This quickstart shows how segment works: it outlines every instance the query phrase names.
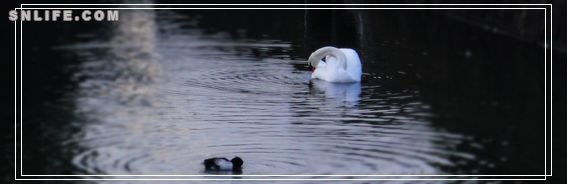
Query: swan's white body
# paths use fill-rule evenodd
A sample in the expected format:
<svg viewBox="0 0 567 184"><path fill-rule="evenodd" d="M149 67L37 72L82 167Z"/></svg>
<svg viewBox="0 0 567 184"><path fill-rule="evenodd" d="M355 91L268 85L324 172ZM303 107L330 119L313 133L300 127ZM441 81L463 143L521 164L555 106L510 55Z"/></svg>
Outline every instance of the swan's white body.
<svg viewBox="0 0 567 184"><path fill-rule="evenodd" d="M362 65L357 52L352 49L347 48L343 48L339 49L334 47L327 46L317 50L311 54L308 60L309 64L315 68L312 74L312 79L319 79L324 80L330 82L343 83L356 82L360 82L362 73ZM325 61L321 60L325 57Z"/></svg>

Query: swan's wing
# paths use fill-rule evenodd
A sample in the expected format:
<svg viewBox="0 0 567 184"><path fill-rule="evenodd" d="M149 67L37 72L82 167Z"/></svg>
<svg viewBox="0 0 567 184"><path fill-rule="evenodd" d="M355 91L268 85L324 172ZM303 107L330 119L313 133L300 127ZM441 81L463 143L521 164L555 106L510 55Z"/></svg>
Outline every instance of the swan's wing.
<svg viewBox="0 0 567 184"><path fill-rule="evenodd" d="M347 59L347 67L346 74L347 72L349 76L351 76L354 81L359 81L361 80L362 72L362 66L360 58L358 54L355 50L347 48L341 48L340 50L344 53Z"/></svg>

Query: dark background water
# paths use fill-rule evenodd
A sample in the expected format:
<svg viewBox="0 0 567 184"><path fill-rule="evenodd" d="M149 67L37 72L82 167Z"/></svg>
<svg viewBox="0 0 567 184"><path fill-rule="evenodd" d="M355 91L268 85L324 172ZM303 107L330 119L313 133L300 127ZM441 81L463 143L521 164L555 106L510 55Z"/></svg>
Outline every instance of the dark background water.
<svg viewBox="0 0 567 184"><path fill-rule="evenodd" d="M447 17L447 14L487 15L489 10L240 10L147 10L135 11L123 10L120 14L122 22L113 23L25 23L23 46L23 166L26 174L204 174L198 162L207 157L241 155L246 161L245 174L544 174L544 48L539 40L520 39L497 31L492 27L479 27ZM334 85L318 82L310 82L308 69L304 62L310 52L323 45L356 48L363 59L363 82L359 85ZM529 18L543 19L543 15L536 11L526 13ZM543 39L543 26L538 24L541 29L530 34ZM565 54L557 53L554 59L561 58Z"/></svg>

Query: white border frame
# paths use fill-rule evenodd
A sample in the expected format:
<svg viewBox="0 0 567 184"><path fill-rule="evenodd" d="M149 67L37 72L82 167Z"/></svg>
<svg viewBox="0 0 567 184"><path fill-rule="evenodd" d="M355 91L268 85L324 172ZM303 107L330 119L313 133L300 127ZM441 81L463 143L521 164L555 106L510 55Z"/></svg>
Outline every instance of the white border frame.
<svg viewBox="0 0 567 184"><path fill-rule="evenodd" d="M548 50L547 39L547 7L552 13L552 4L20 4L20 8L15 8L15 10L33 9L134 9L249 9L253 10L258 9L543 9L545 14L544 25L545 32L544 37L545 61L544 65L545 81L545 126L545 174L541 175L23 175L23 144L22 138L23 130L22 125L23 121L22 116L23 105L22 96L23 71L22 28L23 23L20 19L20 135L20 177L39 177L43 176L64 177L159 177L161 178L18 178L17 149L17 114L17 110L15 112L15 145L14 143L15 158L14 179L17 180L431 180L435 181L442 180L547 180L547 177L552 175L552 111L550 113L550 166L548 175L547 158L547 61L547 54L550 53L550 65L552 69L552 14L550 14L550 44ZM349 7L333 8L296 7L290 8L272 8L262 7L234 8L230 7L218 8L141 8L61 8L24 8L23 5L32 6L120 6L547 6L544 8L454 8L440 8L436 7L428 8L355 8ZM532 177L543 177L542 179L532 178L361 178L294 178L240 178L243 177L437 177L519 177L523 176ZM15 62L17 62L17 21L14 21ZM15 65L15 108L17 109L17 65ZM163 178L160 177L213 177L215 178ZM550 92L550 104L552 109L552 91ZM550 76L550 88L552 89L552 76ZM217 178L219 177L240 177L238 178Z"/></svg>

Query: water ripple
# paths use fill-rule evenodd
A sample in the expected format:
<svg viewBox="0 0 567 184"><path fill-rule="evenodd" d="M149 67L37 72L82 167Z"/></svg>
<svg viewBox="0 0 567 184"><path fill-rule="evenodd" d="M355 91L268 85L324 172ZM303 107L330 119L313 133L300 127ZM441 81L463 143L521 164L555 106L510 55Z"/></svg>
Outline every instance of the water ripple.
<svg viewBox="0 0 567 184"><path fill-rule="evenodd" d="M433 116L428 105L420 100L419 91L411 89L395 90L382 87L377 79L366 77L362 84L334 84L309 80L310 72L296 67L304 61L291 59L257 58L252 53L265 51L277 55L286 55L282 51L290 50L290 44L284 42L255 40L255 44L240 43L236 40L225 43L206 37L194 37L177 30L163 36L150 30L146 33L128 34L127 39L146 38L145 45L154 45L148 48L132 48L116 53L115 47L98 43L95 49L72 49L88 47L79 45L64 47L86 57L82 72L81 93L76 97L77 115L84 119L82 131L66 144L79 145L73 162L83 173L96 174L203 174L201 162L206 157L240 155L245 161L244 174L442 174L458 163L473 161L475 156L457 150L457 146L464 141L468 141L466 137L434 128L428 119ZM144 58L136 57L140 52L160 55ZM159 68L159 75L148 69L138 68ZM127 74L116 74L124 71L137 71ZM115 39L122 40L124 36L117 34ZM113 57L111 64L106 61ZM92 54L96 51L105 54Z"/></svg>

